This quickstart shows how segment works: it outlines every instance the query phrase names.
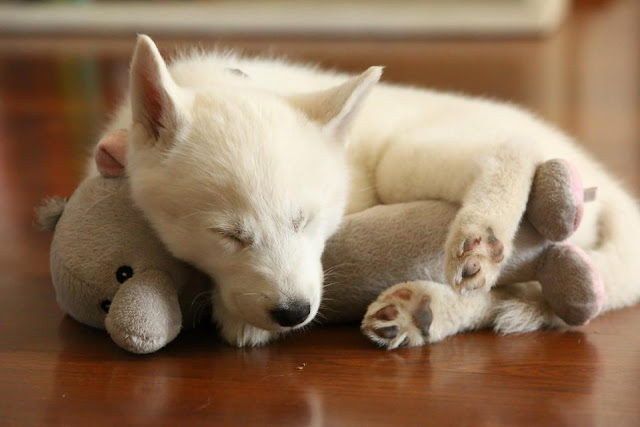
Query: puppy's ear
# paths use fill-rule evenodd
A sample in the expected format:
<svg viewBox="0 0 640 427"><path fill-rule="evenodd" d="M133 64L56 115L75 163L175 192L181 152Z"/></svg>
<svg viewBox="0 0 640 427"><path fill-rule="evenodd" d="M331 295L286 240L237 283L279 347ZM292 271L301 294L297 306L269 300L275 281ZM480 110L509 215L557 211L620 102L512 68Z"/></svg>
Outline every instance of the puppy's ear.
<svg viewBox="0 0 640 427"><path fill-rule="evenodd" d="M289 97L290 102L305 113L308 118L322 125L325 130L338 140L344 143L347 134L354 119L374 85L378 82L382 74L383 67L375 66L369 68L363 73L346 81L340 85L320 92L299 94Z"/></svg>
<svg viewBox="0 0 640 427"><path fill-rule="evenodd" d="M54 231L55 228L64 211L67 201L65 198L55 196L48 198L42 201L41 205L36 210L36 223L40 229L47 231Z"/></svg>
<svg viewBox="0 0 640 427"><path fill-rule="evenodd" d="M133 126L141 125L146 132L146 138L140 139L156 143L171 139L182 113L179 107L184 91L175 83L168 70L166 64L153 41L147 35L139 35L131 64L130 77L130 91ZM137 139L131 143L138 143Z"/></svg>
<svg viewBox="0 0 640 427"><path fill-rule="evenodd" d="M97 144L95 155L95 160L97 168L102 175L108 177L119 177L124 175L125 171L128 140L128 132L122 129L111 131L106 133Z"/></svg>

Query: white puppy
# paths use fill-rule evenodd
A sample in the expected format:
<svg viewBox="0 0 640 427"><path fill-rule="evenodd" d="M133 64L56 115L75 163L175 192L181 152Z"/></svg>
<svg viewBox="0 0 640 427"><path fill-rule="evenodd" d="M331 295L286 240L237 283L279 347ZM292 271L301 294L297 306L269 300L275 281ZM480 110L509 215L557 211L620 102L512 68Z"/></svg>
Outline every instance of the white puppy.
<svg viewBox="0 0 640 427"><path fill-rule="evenodd" d="M210 274L218 284L214 300L216 321L227 341L239 345L257 345L277 334L306 324L316 315L321 299L323 275L320 258L326 239L336 230L344 213L359 211L375 205L426 199L442 199L461 203L461 209L451 228L445 249L448 282L458 291L489 290L496 282L504 258L511 254L513 238L526 205L536 164L554 157L569 159L582 173L587 185L599 187L598 201L590 205L572 241L587 251L603 277L607 299L605 310L628 305L640 298L640 283L632 266L640 254L640 216L634 202L608 174L563 134L515 107L494 102L377 82L382 68L374 67L354 77L274 60L244 58L228 53L195 53L178 58L167 67L151 39L140 35L132 62L129 101L121 108L109 129L129 128L131 143L127 168L135 200L173 254ZM497 241L502 249L499 258L493 252Z"/></svg>

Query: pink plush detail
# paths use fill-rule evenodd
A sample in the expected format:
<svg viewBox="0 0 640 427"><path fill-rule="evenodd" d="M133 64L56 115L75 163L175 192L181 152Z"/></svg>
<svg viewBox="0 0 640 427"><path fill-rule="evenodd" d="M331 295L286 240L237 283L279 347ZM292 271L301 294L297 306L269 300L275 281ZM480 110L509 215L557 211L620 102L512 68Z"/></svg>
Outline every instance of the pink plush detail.
<svg viewBox="0 0 640 427"><path fill-rule="evenodd" d="M584 189L582 179L580 174L577 169L569 162L563 159L560 159L565 165L568 169L570 173L571 177L571 181L572 191L576 205L577 209L576 217L574 221L574 231L577 230L581 223L583 217L584 211Z"/></svg>
<svg viewBox="0 0 640 427"><path fill-rule="evenodd" d="M126 130L122 129L109 132L102 137L97 146L95 157L97 167L101 174L108 177L116 177L123 176L125 171L126 160L128 141L128 134Z"/></svg>
<svg viewBox="0 0 640 427"><path fill-rule="evenodd" d="M597 309L594 313L589 319L590 320L594 318L599 314L603 307L606 297L603 281L602 280L595 265L586 252L579 247L573 244L567 243L565 244L578 254L585 262L589 267L592 276Z"/></svg>

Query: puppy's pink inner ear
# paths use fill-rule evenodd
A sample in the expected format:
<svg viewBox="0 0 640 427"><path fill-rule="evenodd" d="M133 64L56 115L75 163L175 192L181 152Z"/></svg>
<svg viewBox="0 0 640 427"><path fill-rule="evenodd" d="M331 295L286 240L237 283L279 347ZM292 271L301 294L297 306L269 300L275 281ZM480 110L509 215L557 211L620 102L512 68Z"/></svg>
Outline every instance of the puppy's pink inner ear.
<svg viewBox="0 0 640 427"><path fill-rule="evenodd" d="M99 142L97 146L95 157L96 164L99 171L102 175L109 177L116 177L123 176L125 172L126 159L128 142L128 134L126 130L121 129L106 133Z"/></svg>
<svg viewBox="0 0 640 427"><path fill-rule="evenodd" d="M159 82L150 80L152 79L151 73L147 69L143 73L141 82L143 87L142 100L147 117L149 127L153 135L157 139L159 136L159 130L163 113L163 104L167 103L163 96L162 90L159 87Z"/></svg>

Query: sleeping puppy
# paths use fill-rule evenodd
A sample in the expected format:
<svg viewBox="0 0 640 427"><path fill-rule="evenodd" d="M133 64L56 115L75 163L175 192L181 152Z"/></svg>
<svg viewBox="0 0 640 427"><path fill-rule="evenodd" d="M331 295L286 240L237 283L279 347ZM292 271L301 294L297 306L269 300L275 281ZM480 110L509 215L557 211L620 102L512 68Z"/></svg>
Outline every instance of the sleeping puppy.
<svg viewBox="0 0 640 427"><path fill-rule="evenodd" d="M322 297L323 272L320 260L326 240L336 231L345 213L355 213L376 205L438 198L460 205L443 245L445 281L461 294L487 292L496 284L503 265L512 254L514 237L526 206L536 166L554 157L567 159L581 171L588 185L598 185L600 195L585 213L578 195L567 209L571 230L538 230L549 240L567 239L584 250L602 276L607 299L604 310L630 305L640 299L640 287L633 266L639 254L640 214L633 199L567 136L516 107L491 101L388 84L377 84L383 70L376 66L355 77L272 59L245 58L229 53L194 53L180 57L167 66L151 39L140 35L131 64L129 97L108 129L129 128L131 143L127 168L133 198L172 253L209 274L219 283L214 296L215 316L225 339L238 346L266 343L275 334L306 325L317 313ZM413 293L411 298L428 299L428 291Z"/></svg>

